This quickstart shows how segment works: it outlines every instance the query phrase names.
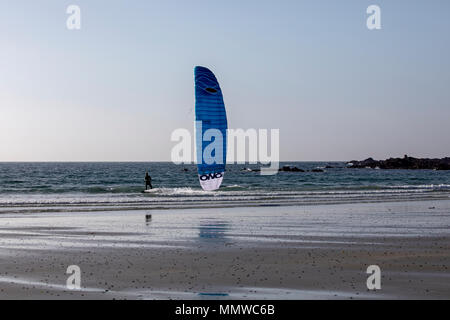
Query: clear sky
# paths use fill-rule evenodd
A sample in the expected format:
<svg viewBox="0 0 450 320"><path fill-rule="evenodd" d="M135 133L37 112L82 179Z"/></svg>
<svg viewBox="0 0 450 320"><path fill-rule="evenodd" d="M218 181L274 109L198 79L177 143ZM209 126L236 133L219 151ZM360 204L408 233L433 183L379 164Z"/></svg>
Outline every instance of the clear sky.
<svg viewBox="0 0 450 320"><path fill-rule="evenodd" d="M117 0L17 0L0 2L0 161L170 161L171 132L178 127L193 130L194 106L193 67L197 65L207 66L216 73L224 93L230 128L280 128L281 160L345 160L409 155L433 157L450 156L450 2L446 0L419 1L407 0L280 1L248 0L133 1ZM372 4L380 5L382 30L369 31L366 26L366 8ZM69 31L66 27L66 9L71 3L81 7L81 30Z"/></svg>

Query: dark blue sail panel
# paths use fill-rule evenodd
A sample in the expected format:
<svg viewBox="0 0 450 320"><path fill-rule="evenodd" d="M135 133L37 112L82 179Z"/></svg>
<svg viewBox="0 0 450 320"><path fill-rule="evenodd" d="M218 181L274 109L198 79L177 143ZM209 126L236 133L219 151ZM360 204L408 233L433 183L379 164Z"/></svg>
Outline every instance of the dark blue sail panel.
<svg viewBox="0 0 450 320"><path fill-rule="evenodd" d="M195 108L196 122L197 163L200 182L202 186L205 190L214 190L219 188L225 169L226 161L227 139L227 121L225 107L222 92L218 82L213 73L207 68L199 66L195 68L195 92L196 104ZM215 147L211 153L216 161L212 163L210 159L204 157L205 151L213 141ZM218 132L220 132L222 137L222 141L217 140ZM211 135L215 137L207 137Z"/></svg>

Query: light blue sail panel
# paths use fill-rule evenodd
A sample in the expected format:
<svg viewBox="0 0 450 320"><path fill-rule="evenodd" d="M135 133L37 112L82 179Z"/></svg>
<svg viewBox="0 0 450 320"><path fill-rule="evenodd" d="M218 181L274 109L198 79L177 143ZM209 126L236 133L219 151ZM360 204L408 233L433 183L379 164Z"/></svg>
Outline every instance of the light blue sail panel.
<svg viewBox="0 0 450 320"><path fill-rule="evenodd" d="M225 171L227 143L227 120L224 102L222 92L218 82L214 74L208 68L197 66L195 69L195 92L196 104L195 108L196 124L197 163L200 182L202 186L205 190L214 190L219 188ZM211 164L211 158L205 158L205 149L210 148L215 140L216 144L212 154L215 161ZM216 135L220 131L223 141L216 141Z"/></svg>

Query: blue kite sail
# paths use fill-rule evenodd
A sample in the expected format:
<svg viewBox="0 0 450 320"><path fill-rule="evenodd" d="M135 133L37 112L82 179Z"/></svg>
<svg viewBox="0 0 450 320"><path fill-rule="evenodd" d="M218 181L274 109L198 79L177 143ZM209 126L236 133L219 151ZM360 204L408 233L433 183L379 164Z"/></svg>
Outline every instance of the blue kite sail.
<svg viewBox="0 0 450 320"><path fill-rule="evenodd" d="M203 189L209 191L219 189L222 182L225 170L226 161L227 139L227 120L224 102L222 92L218 82L214 74L208 69L204 67L198 66L195 69L195 97L196 99L195 112L197 162L198 172L200 183Z"/></svg>

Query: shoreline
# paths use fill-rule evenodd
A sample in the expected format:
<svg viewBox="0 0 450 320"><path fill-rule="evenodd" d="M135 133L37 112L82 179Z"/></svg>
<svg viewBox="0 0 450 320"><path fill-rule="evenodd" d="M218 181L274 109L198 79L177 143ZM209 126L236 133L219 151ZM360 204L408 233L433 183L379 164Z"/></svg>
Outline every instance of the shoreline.
<svg viewBox="0 0 450 320"><path fill-rule="evenodd" d="M124 211L139 211L203 209L238 208L277 207L336 205L345 204L385 203L406 202L415 202L439 200L450 200L450 193L446 192L439 193L435 192L427 194L409 194L406 196L389 197L369 198L371 197L357 199L353 198L331 199L306 199L292 200L276 199L263 201L259 200L250 201L248 200L240 200L200 201L196 200L184 202L192 202L192 205L168 201L154 204L147 202L119 202L53 203L41 203L35 204L31 203L15 204L0 204L0 216L4 214L30 214L34 213L83 212Z"/></svg>
<svg viewBox="0 0 450 320"><path fill-rule="evenodd" d="M13 214L0 214L0 298L5 299L209 299L421 299L448 299L450 295L450 200L432 200L428 201L276 207L153 210L151 220L145 220L146 211L65 212L21 215ZM72 291L65 288L66 270L69 265L79 265L82 272L82 291ZM382 271L382 291L368 291L366 287L366 267L378 264Z"/></svg>

